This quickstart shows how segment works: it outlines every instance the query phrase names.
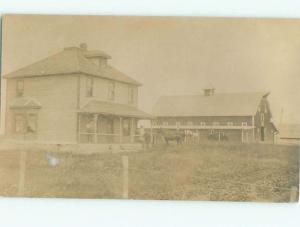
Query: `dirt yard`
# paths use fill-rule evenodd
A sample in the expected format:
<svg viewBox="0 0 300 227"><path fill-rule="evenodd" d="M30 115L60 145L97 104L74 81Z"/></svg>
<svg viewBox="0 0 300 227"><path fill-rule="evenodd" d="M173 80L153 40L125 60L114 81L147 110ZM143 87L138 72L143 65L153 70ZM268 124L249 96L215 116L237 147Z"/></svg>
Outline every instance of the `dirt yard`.
<svg viewBox="0 0 300 227"><path fill-rule="evenodd" d="M51 153L39 150L22 152L14 150L0 152L0 195L5 196L91 198L122 198L123 190L123 171L122 156L128 156L129 164L129 173L128 190L130 199L170 199L201 200L262 201L285 202L290 201L291 197L295 197L295 190L298 190L299 156L298 147L260 144L250 144L246 145L236 144L208 144L204 145L186 145L162 147L155 147L148 151L136 153L113 153L86 155L73 155L65 153ZM48 158L57 160L54 164ZM26 170L20 174L20 167Z"/></svg>

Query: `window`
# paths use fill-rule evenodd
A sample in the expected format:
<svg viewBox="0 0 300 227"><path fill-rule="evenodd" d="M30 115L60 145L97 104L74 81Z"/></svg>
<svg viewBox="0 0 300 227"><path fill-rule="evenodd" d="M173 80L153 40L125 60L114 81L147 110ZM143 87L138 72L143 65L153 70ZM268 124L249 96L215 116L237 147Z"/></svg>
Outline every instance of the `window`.
<svg viewBox="0 0 300 227"><path fill-rule="evenodd" d="M19 114L15 116L15 132L18 133L36 133L37 131L37 115L35 114L31 114L27 115Z"/></svg>
<svg viewBox="0 0 300 227"><path fill-rule="evenodd" d="M130 104L134 103L134 87L130 86L128 88L128 101Z"/></svg>
<svg viewBox="0 0 300 227"><path fill-rule="evenodd" d="M23 96L24 92L24 81L22 80L17 80L16 89L16 93L18 98L19 97Z"/></svg>
<svg viewBox="0 0 300 227"><path fill-rule="evenodd" d="M91 77L87 77L86 80L86 97L92 97L93 95L93 78Z"/></svg>
<svg viewBox="0 0 300 227"><path fill-rule="evenodd" d="M233 126L233 122L227 122L227 126Z"/></svg>
<svg viewBox="0 0 300 227"><path fill-rule="evenodd" d="M108 99L110 100L114 100L115 98L115 83L113 82L109 82L108 93Z"/></svg>
<svg viewBox="0 0 300 227"><path fill-rule="evenodd" d="M200 126L205 126L205 122L200 122Z"/></svg>
<svg viewBox="0 0 300 227"><path fill-rule="evenodd" d="M25 121L24 116L20 115L16 115L15 118L15 132L18 133L24 133L25 129L24 131L25 127Z"/></svg>
<svg viewBox="0 0 300 227"><path fill-rule="evenodd" d="M242 122L242 126L247 126L247 122Z"/></svg>
<svg viewBox="0 0 300 227"><path fill-rule="evenodd" d="M219 124L219 122L213 122L213 126L218 126Z"/></svg>
<svg viewBox="0 0 300 227"><path fill-rule="evenodd" d="M27 132L34 133L37 131L37 116L34 114L29 114L27 118Z"/></svg>

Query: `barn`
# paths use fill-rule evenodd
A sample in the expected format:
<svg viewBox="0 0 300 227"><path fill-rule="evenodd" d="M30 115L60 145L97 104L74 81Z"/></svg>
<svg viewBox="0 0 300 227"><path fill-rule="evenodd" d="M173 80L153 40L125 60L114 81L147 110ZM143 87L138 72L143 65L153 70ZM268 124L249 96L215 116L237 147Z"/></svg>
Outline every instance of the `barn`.
<svg viewBox="0 0 300 227"><path fill-rule="evenodd" d="M188 131L198 135L199 141L214 140L220 141L222 140L240 142L267 142L274 143L276 135L278 131L275 125L272 121L272 115L268 99L270 93L256 92L234 93L216 93L214 88L211 87L203 89L203 94L193 95L183 95L161 96L153 107L153 113L156 117L152 124L153 129L168 130L173 130Z"/></svg>

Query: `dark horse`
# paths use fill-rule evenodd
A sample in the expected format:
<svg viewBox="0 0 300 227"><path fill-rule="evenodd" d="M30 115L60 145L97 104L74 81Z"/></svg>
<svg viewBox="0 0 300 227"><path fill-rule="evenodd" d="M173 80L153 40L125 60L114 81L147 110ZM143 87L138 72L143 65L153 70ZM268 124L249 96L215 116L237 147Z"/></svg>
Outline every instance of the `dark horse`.
<svg viewBox="0 0 300 227"><path fill-rule="evenodd" d="M158 130L158 134L160 134L164 139L167 144L169 144L169 141L176 141L177 144L181 144L184 138L184 133L176 130L160 129Z"/></svg>

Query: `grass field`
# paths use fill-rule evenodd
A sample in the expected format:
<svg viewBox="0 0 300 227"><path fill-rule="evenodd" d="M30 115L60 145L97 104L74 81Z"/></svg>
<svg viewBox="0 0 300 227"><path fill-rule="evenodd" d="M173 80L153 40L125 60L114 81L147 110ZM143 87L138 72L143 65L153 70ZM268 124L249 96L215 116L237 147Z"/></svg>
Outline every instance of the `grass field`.
<svg viewBox="0 0 300 227"><path fill-rule="evenodd" d="M173 199L196 200L262 201L285 202L290 201L291 195L299 185L299 152L297 146L287 146L260 144L207 144L205 145L186 145L162 147L155 147L148 151L135 153L108 153L88 155L79 154L73 155L69 153L56 153L52 155L59 159L59 164L55 166L49 165L44 151L38 150L26 151L26 162L24 178L24 187L20 195L20 150L0 151L0 195L5 196L46 197L86 198L122 198L123 188L123 176L122 155L128 156L129 164L129 199Z"/></svg>

